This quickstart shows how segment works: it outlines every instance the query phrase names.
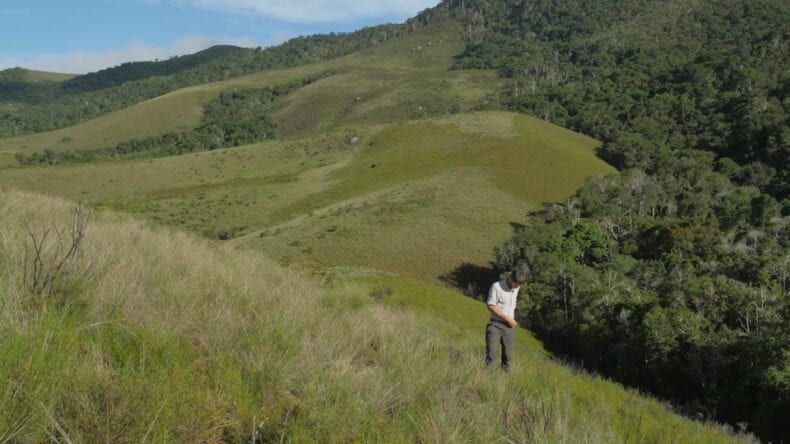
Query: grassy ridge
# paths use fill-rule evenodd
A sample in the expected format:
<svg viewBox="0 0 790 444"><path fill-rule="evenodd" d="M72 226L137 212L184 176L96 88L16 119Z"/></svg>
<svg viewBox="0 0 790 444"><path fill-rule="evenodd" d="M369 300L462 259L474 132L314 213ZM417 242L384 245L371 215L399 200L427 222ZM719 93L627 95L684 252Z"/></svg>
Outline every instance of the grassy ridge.
<svg viewBox="0 0 790 444"><path fill-rule="evenodd" d="M60 82L72 79L77 76L74 74L57 73L42 71L30 70L26 70L26 79L31 82Z"/></svg>
<svg viewBox="0 0 790 444"><path fill-rule="evenodd" d="M23 270L28 226L35 231L68 223L69 203L37 195L5 191L0 194L0 247L4 253L0 266L0 376L9 383L0 402L0 438L4 440L129 441L311 440L342 441L491 441L499 439L534 442L652 441L736 442L714 427L694 423L667 412L662 406L612 384L577 375L549 361L525 331L519 331L518 365L508 377L481 368L481 327L486 313L481 304L419 281L370 275L357 283L324 288L316 281L278 267L256 253L237 251L164 228L152 228L106 211L93 215L80 253L49 299L28 292Z"/></svg>
<svg viewBox="0 0 790 444"><path fill-rule="evenodd" d="M430 177L449 168L476 167L491 175L499 188L532 204L561 200L580 187L586 177L615 171L594 157L593 149L598 145L596 141L530 117L507 113L490 112L466 115L425 122L418 122L388 129L376 135L370 146L356 156L351 164L334 172L331 178L338 181L327 193L337 196L348 196L382 188L392 184Z"/></svg>
<svg viewBox="0 0 790 444"><path fill-rule="evenodd" d="M432 178L409 183L405 183L350 199L344 199L277 224L253 232L232 242L292 262L317 262L323 265L350 265L375 268L435 281L464 263L485 264L489 259L493 245L511 235L510 226L501 220L517 220L529 205L492 187L490 180L477 169L452 169Z"/></svg>

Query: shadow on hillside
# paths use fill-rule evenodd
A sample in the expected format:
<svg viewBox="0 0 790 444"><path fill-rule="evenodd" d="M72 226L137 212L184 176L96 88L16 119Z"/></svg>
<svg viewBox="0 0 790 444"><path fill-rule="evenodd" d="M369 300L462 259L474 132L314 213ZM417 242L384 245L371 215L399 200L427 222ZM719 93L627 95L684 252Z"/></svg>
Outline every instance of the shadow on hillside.
<svg viewBox="0 0 790 444"><path fill-rule="evenodd" d="M493 263L486 267L468 263L463 263L451 272L439 277L443 282L459 289L466 295L478 300L485 301L488 289L492 283L498 280L498 275L493 268Z"/></svg>
<svg viewBox="0 0 790 444"><path fill-rule="evenodd" d="M487 266L482 266L466 262L458 266L450 273L440 276L439 279L446 284L461 290L464 294L477 300L485 301L487 298L488 290L492 284L500 279L499 273L495 271L495 263L489 262ZM514 234L523 230L526 226L522 223L510 221L509 224Z"/></svg>
<svg viewBox="0 0 790 444"><path fill-rule="evenodd" d="M509 224L513 230L513 233L517 233L521 231L525 228L525 225L521 223L511 221Z"/></svg>

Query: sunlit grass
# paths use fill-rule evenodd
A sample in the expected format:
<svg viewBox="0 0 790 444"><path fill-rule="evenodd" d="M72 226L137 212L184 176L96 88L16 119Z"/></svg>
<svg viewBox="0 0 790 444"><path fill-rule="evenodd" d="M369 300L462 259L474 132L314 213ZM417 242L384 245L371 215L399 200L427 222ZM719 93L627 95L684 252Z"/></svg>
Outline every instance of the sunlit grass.
<svg viewBox="0 0 790 444"><path fill-rule="evenodd" d="M463 263L485 264L491 256L492 246L503 241L512 234L512 227L501 220L518 220L530 205L497 189L483 171L473 168L458 168L427 179L400 184L354 198L341 200L301 216L254 231L232 242L292 261L318 261L326 266L343 264L375 268L415 276L437 282L441 276L450 272Z"/></svg>
<svg viewBox="0 0 790 444"><path fill-rule="evenodd" d="M552 362L526 331L518 331L517 365L509 376L482 368L482 334L486 313L481 303L418 280L363 272L368 277L352 282L339 274L331 288L308 276L281 268L258 253L238 251L166 228L150 228L127 217L99 210L91 220L80 253L49 299L28 292L23 274L27 228L64 226L70 203L27 193L0 193L0 252L0 375L6 383L0 402L0 439L9 441L132 442L306 441L469 442L515 441L520 442L725 442L737 440L712 427L685 420L617 385L578 374Z"/></svg>
<svg viewBox="0 0 790 444"><path fill-rule="evenodd" d="M237 243L259 249L276 258L291 261L317 261L325 265L343 264L372 267L436 281L465 262L484 266L490 260L493 248L507 238L526 212L546 201L561 201L583 183L586 177L615 171L593 155L596 141L535 119L504 112L476 112L384 127L368 127L357 132L341 129L312 137L263 143L243 147L158 159L4 170L0 176L0 186L21 187L84 200L145 216L155 221L209 236L246 236ZM358 144L347 143L352 136L360 137Z"/></svg>

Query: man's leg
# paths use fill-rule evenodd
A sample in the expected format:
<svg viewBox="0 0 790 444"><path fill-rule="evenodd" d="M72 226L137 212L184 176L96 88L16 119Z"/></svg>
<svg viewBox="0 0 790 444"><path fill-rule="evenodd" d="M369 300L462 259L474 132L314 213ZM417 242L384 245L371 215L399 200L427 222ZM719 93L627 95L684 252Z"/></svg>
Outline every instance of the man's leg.
<svg viewBox="0 0 790 444"><path fill-rule="evenodd" d="M497 352L497 347L500 341L500 329L492 322L488 322L486 329L486 355L485 362L487 366L491 364L495 360Z"/></svg>
<svg viewBox="0 0 790 444"><path fill-rule="evenodd" d="M501 369L507 372L511 369L510 368L513 346L514 344L515 328L508 328L506 327L502 329L501 338L502 351L501 358Z"/></svg>

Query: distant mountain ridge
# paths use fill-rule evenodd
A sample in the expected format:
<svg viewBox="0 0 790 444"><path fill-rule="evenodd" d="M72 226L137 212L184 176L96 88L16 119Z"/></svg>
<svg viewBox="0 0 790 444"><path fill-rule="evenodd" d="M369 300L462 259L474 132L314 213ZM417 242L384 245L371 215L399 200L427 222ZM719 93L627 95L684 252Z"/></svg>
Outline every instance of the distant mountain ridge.
<svg viewBox="0 0 790 444"><path fill-rule="evenodd" d="M140 80L151 77L172 75L212 61L234 52L242 50L240 47L228 45L217 45L192 54L173 57L167 60L158 61L127 62L115 67L104 69L94 73L85 74L63 82L61 86L65 92L85 92L120 85L126 82Z"/></svg>
<svg viewBox="0 0 790 444"><path fill-rule="evenodd" d="M17 67L0 70L0 82L26 82L30 83L41 82L60 82L68 80L77 76L77 74L58 73L52 72L32 70L20 67Z"/></svg>
<svg viewBox="0 0 790 444"><path fill-rule="evenodd" d="M18 81L4 82L0 79L0 137L4 137L42 132L65 127L112 112L183 87L217 81L279 67L290 67L332 59L407 34L420 27L443 18L427 10L402 24L385 24L361 29L352 33L328 34L294 38L280 45L263 49L253 48L215 47L203 52L162 62L136 62L77 77L64 84L42 86Z"/></svg>
<svg viewBox="0 0 790 444"><path fill-rule="evenodd" d="M218 45L190 55L178 56L162 61L127 62L117 66L82 75L43 73L18 67L0 71L0 102L18 102L23 104L46 105L65 96L82 93L87 93L153 77L174 75L220 58L243 48L227 45Z"/></svg>

